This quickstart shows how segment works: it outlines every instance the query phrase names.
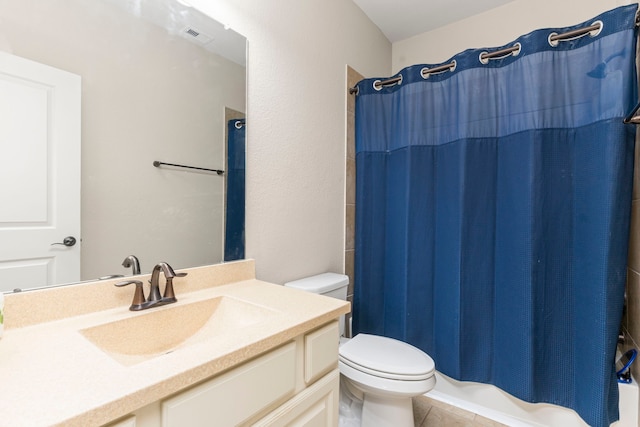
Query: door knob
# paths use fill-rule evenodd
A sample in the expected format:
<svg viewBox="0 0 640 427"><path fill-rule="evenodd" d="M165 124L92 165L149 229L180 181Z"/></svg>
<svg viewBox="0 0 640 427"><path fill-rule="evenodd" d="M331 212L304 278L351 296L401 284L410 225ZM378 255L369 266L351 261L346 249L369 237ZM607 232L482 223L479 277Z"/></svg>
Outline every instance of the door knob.
<svg viewBox="0 0 640 427"><path fill-rule="evenodd" d="M72 236L68 236L64 238L62 242L53 243L50 245L63 245L69 247L71 247L75 245L77 240L76 239L76 238Z"/></svg>

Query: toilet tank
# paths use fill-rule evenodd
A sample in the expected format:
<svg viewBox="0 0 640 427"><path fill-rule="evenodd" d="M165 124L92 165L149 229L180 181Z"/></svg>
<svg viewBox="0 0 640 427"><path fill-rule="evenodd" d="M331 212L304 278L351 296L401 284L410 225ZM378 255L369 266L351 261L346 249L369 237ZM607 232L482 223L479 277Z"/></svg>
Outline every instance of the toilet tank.
<svg viewBox="0 0 640 427"><path fill-rule="evenodd" d="M323 295L343 300L347 300L347 289L349 282L348 276L329 272L292 281L284 284L284 286L299 289L304 291Z"/></svg>
<svg viewBox="0 0 640 427"><path fill-rule="evenodd" d="M348 276L335 273L325 273L304 278L283 284L284 286L299 289L304 291L318 294L347 301L347 289L349 282ZM341 316L339 320L339 326L340 336L345 336L345 316Z"/></svg>

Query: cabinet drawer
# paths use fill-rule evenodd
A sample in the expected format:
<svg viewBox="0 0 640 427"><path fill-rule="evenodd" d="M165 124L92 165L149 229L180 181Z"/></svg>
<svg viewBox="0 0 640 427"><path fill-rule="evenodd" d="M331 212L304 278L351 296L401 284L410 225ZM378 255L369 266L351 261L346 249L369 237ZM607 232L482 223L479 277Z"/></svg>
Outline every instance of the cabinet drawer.
<svg viewBox="0 0 640 427"><path fill-rule="evenodd" d="M268 415L251 426L254 427L334 427L338 425L339 383L340 378L338 369L335 369L307 388Z"/></svg>
<svg viewBox="0 0 640 427"><path fill-rule="evenodd" d="M162 427L234 426L249 418L264 408L293 394L295 387L295 370L291 368L295 365L295 343L290 343L259 358L218 377L162 402Z"/></svg>
<svg viewBox="0 0 640 427"><path fill-rule="evenodd" d="M309 384L315 381L323 375L337 367L339 339L339 323L335 321L317 330L306 335L304 341L305 348L304 357L304 375L305 383Z"/></svg>

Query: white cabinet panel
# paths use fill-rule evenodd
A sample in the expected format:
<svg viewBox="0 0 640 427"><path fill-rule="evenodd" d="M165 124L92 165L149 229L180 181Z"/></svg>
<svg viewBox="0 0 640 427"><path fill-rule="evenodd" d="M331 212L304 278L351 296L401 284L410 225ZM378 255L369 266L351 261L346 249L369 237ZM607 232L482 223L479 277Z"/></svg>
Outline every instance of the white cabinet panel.
<svg viewBox="0 0 640 427"><path fill-rule="evenodd" d="M208 427L212 426L221 427L238 425L258 412L287 397L293 395L295 386L295 372L292 368L295 364L295 343L290 343L240 367L167 400L162 403L162 427Z"/></svg>
<svg viewBox="0 0 640 427"><path fill-rule="evenodd" d="M333 322L305 336L305 366L304 375L305 383L309 384L315 381L323 375L333 369L337 367L338 358L339 332L338 322Z"/></svg>
<svg viewBox="0 0 640 427"><path fill-rule="evenodd" d="M339 370L335 369L271 413L254 424L253 427L334 427L338 425L338 416Z"/></svg>

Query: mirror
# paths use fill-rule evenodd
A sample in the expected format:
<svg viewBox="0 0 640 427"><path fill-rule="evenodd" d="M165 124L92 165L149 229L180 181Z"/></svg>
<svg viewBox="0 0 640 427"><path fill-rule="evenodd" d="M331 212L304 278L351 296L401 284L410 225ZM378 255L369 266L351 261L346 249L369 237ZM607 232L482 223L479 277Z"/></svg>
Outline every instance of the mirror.
<svg viewBox="0 0 640 427"><path fill-rule="evenodd" d="M154 161L226 171L228 124L230 120L244 119L246 100L246 39L179 0L0 0L0 51L76 74L81 77L81 227L79 243L73 250L80 251L80 280L94 280L104 276L132 274L132 269L121 266L126 256L135 255L139 260L142 273L149 272L157 262L166 261L176 269L218 263L224 261L225 219L227 174L163 165L154 168ZM46 283L38 274L32 286L39 287ZM245 213L244 206L234 211ZM67 250L61 245L54 250Z"/></svg>

